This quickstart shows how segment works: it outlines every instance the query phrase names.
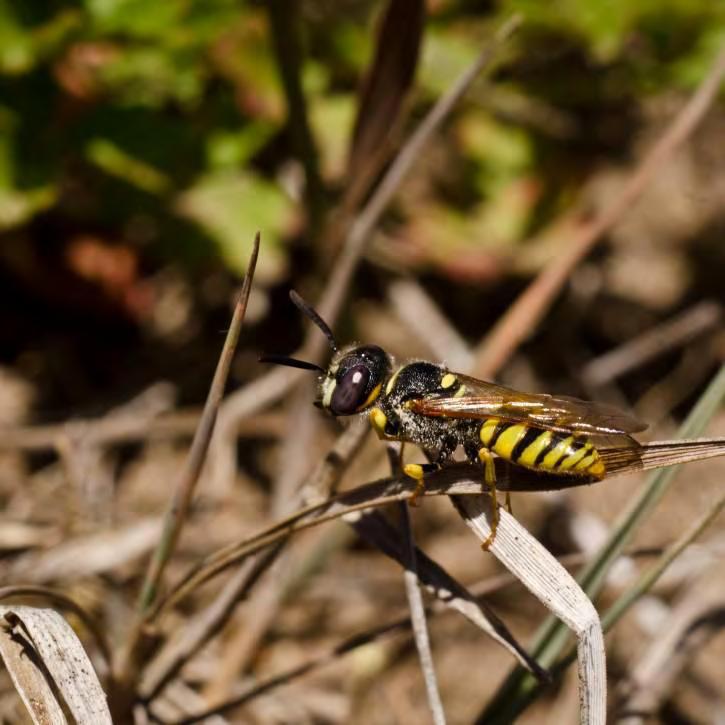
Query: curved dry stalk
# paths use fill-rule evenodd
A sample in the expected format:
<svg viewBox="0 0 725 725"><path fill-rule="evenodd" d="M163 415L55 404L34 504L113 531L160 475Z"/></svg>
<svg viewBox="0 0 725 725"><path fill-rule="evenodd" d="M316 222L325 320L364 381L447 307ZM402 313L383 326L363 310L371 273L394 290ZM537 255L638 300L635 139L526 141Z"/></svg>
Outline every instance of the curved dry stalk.
<svg viewBox="0 0 725 725"><path fill-rule="evenodd" d="M91 615L70 597L61 591L47 587L35 585L11 585L0 588L0 601L15 597L38 597L60 606L76 614L86 627L93 637L110 673L112 662L111 650L104 633Z"/></svg>
<svg viewBox="0 0 725 725"><path fill-rule="evenodd" d="M302 530L356 511L393 502L409 499L415 490L415 485L409 477L403 476L382 479L356 488L327 500L309 505L253 536L221 548L193 567L165 598L158 601L148 619L153 620L190 594L202 584L249 555ZM502 491L521 492L546 491L605 482L535 472L513 466L499 458L495 459L497 488ZM481 494L481 478L479 468L466 463L448 465L426 478L425 496L467 494ZM697 454L674 460L658 455L662 446L666 446L671 442L654 442L643 446L643 460L640 464L623 467L617 474L667 467L688 460L700 460L725 454L725 439L696 439L688 442L688 448L696 450Z"/></svg>
<svg viewBox="0 0 725 725"><path fill-rule="evenodd" d="M0 609L0 654L17 690L35 723L66 723L63 709L70 713L73 722L79 725L113 725L106 698L95 671L81 643L72 628L56 610L26 606L1 604Z"/></svg>

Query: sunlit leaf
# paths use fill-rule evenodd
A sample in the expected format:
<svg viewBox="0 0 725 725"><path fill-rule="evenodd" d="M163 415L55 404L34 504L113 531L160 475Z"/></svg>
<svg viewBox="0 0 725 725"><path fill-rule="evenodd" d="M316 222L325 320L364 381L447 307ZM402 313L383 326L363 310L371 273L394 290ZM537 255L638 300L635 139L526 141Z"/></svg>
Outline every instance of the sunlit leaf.
<svg viewBox="0 0 725 725"><path fill-rule="evenodd" d="M255 233L261 229L264 233L264 253L260 255L255 281L273 281L281 275L285 266L285 258L279 246L279 239L289 228L293 221L294 204L277 186L252 173L227 171L213 173L199 179L197 183L178 198L177 208L181 214L195 221L216 241L220 254L231 269L243 274L246 267Z"/></svg>

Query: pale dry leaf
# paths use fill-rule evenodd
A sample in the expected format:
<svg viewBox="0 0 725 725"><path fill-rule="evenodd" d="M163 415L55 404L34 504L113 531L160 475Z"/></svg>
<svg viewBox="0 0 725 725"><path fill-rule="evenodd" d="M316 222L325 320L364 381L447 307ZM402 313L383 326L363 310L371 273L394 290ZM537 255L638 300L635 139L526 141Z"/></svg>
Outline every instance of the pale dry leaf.
<svg viewBox="0 0 725 725"><path fill-rule="evenodd" d="M57 701L43 671L34 663L33 658L28 655L26 644L23 639L15 634L11 626L0 626L0 656L3 661L17 692L24 704L33 722L38 725L63 724L67 722L60 705Z"/></svg>
<svg viewBox="0 0 725 725"><path fill-rule="evenodd" d="M603 725L606 721L606 664L603 634L598 614L594 606L575 580L545 547L541 544L508 512L502 509L496 535L489 549L523 585L574 632L578 641L577 656L581 710L580 721L589 725ZM490 536L490 498L486 496L452 496L451 499L466 523L483 542Z"/></svg>
<svg viewBox="0 0 725 725"><path fill-rule="evenodd" d="M49 716L35 722L50 723L66 723L55 693L62 699L78 725L101 725L112 722L105 695L90 661L81 643L68 623L55 610L17 605L0 605L0 616L7 624L2 640L22 642L23 652L19 654L19 659L26 658L26 665L33 661L39 677L46 677L46 687L40 688L38 678L33 678L35 693L44 696L42 701ZM30 690L18 690L27 707ZM31 700L29 710L33 715L38 712L38 702ZM13 653L10 647L3 647L3 655L7 667L11 667L4 650ZM18 658L9 661L15 666ZM16 687L18 680L13 676Z"/></svg>

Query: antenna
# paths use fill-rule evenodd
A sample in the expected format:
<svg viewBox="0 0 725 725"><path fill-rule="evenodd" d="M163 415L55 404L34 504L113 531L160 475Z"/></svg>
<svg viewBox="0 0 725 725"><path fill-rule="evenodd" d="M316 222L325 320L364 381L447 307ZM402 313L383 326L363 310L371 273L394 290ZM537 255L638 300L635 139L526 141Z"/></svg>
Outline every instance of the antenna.
<svg viewBox="0 0 725 725"><path fill-rule="evenodd" d="M295 306L319 328L327 338L331 347L333 352L337 352L337 346L332 332L328 325L314 309L294 290L290 290L289 295L291 300Z"/></svg>
<svg viewBox="0 0 725 725"><path fill-rule="evenodd" d="M326 371L317 364L282 355L274 354L265 354L258 358L259 362L281 365L324 373Z"/></svg>

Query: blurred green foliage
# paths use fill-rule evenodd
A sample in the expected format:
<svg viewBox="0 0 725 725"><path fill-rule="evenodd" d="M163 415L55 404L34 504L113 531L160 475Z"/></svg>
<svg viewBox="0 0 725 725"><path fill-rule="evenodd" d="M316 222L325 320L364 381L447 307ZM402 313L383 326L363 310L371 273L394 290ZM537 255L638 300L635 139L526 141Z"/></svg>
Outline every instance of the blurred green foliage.
<svg viewBox="0 0 725 725"><path fill-rule="evenodd" d="M274 281L287 267L285 241L305 234L307 218L293 146L286 128L287 108L265 4L218 0L110 0L11 2L0 0L0 232L14 232L49 219L71 233L102 229L109 239L137 245L133 231L144 221L144 243L151 254L180 261L217 258L234 271L242 270L255 229L263 230L266 251L260 260L260 280ZM542 209L555 210L576 186L579 172L562 173L582 145L604 153L619 152L633 106L649 94L696 84L725 37L725 3L708 0L556 0L504 0L498 4L440 1L429 4L412 108L414 113L440 95L471 61L495 26L516 10L524 15L526 23L500 64L496 82L479 89L452 122L444 168L427 172L429 184L402 209L423 256L435 266L444 260L440 250L450 245L497 250L516 242L542 220ZM299 5L299 29L305 55L297 68L329 208L345 181L346 162L361 80L370 63L376 41L375 21L387 4L352 0L336 3L309 0Z"/></svg>

